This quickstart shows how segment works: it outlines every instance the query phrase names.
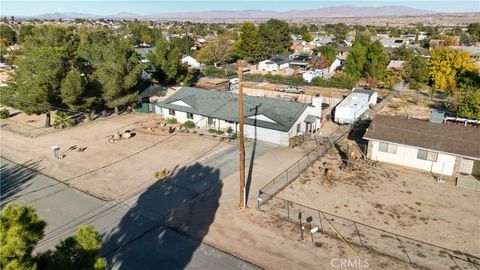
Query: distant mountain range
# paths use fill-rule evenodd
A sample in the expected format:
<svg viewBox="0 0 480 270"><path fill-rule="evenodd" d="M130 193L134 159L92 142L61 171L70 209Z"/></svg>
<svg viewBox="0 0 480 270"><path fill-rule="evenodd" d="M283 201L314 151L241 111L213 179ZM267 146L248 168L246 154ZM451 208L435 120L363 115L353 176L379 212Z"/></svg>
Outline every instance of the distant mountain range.
<svg viewBox="0 0 480 270"><path fill-rule="evenodd" d="M337 17L375 17L398 16L410 16L429 15L437 13L432 11L401 6L362 7L347 5L342 6L335 6L316 9L300 10L293 10L282 12L263 10L242 10L238 11L224 10L216 10L195 12L158 13L146 15L124 12L105 16L90 14L70 12L66 13L49 13L32 16L15 16L19 18L32 19L73 19L77 18L90 19L104 18L107 19L128 19L151 20L180 19L178 20L195 19L262 19L267 18L290 19Z"/></svg>

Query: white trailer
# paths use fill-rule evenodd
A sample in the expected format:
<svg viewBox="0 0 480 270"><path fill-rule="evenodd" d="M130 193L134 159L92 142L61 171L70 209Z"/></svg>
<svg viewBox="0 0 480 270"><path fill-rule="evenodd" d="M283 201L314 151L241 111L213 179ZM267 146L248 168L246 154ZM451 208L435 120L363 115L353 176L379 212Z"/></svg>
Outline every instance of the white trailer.
<svg viewBox="0 0 480 270"><path fill-rule="evenodd" d="M340 124L353 124L368 108L369 98L369 94L354 92L349 95L336 106L334 114L334 121Z"/></svg>

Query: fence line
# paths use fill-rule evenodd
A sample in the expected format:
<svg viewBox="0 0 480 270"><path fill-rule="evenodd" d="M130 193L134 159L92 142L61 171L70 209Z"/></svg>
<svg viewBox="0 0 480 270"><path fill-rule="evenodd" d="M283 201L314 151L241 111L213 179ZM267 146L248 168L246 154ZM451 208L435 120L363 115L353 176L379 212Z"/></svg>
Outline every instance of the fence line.
<svg viewBox="0 0 480 270"><path fill-rule="evenodd" d="M259 194L257 198L257 207L266 202L270 197L266 194L276 194L292 181L296 179L304 170L313 165L315 161L329 150L346 135L350 132L354 125L341 127L329 137L321 137L319 142L317 139L317 147L316 147L272 180L259 190Z"/></svg>
<svg viewBox="0 0 480 270"><path fill-rule="evenodd" d="M345 241L358 247L367 248L383 254L397 258L401 260L415 265L427 267L434 269L446 268L455 269L480 269L480 258L457 250L453 250L398 234L378 228L356 221L323 211L306 206L269 194L262 194L270 197L268 203L259 205L259 210L265 210L269 213L295 224L303 225L305 232L309 233L311 229L317 227L320 233L333 237L337 237L336 230L340 234ZM307 217L310 222L307 222Z"/></svg>

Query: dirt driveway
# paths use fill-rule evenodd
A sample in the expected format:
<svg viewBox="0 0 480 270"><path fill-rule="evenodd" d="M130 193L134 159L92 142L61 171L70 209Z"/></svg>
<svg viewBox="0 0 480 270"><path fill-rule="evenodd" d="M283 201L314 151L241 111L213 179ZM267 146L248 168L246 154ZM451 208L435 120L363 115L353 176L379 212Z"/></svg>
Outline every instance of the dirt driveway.
<svg viewBox="0 0 480 270"><path fill-rule="evenodd" d="M460 250L476 256L480 255L480 211L480 193L465 190L442 184L436 184L432 176L405 168L384 164L379 164L375 167L364 165L360 170L350 171L338 169L342 163L338 152L334 151L325 156L305 172L277 196L291 201L349 219L415 239L454 250ZM323 173L325 167L333 170L333 176L329 178L325 177Z"/></svg>
<svg viewBox="0 0 480 270"><path fill-rule="evenodd" d="M30 163L35 163L39 170L52 177L91 194L105 200L117 199L151 184L154 180L154 171L166 169L173 171L199 158L206 153L225 144L216 139L190 134L179 133L159 135L153 135L138 131L141 124L152 120L152 116L139 114L128 114L116 118L98 121L93 124L86 125L64 130L34 138L27 138L14 133L2 131L1 138L2 156L19 164ZM122 132L136 127L136 135L132 138L113 144L107 142L107 136L118 130ZM52 149L52 145L57 145L61 148L60 153L66 156L60 160L55 159ZM71 146L86 147L85 151L68 150Z"/></svg>

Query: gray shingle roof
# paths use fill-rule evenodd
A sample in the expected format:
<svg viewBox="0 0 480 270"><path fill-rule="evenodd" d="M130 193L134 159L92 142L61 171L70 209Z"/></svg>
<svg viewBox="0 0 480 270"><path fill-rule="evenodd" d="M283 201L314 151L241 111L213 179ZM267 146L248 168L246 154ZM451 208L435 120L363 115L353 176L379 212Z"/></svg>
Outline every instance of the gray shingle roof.
<svg viewBox="0 0 480 270"><path fill-rule="evenodd" d="M174 94L163 101L156 103L159 107L197 114L200 115L228 121L239 122L238 111L238 97L236 94L190 87L185 87L180 89ZM244 96L244 118L245 124L251 125L255 125L255 119L249 117L262 115L276 122L276 123L256 119L256 126L282 131L288 131L305 110L308 106L307 104L262 97ZM192 107L183 106L170 103L180 100Z"/></svg>

